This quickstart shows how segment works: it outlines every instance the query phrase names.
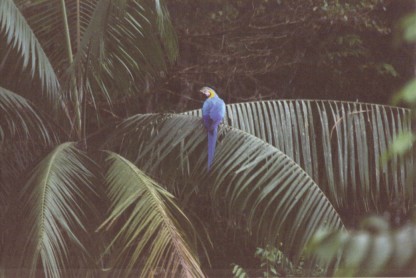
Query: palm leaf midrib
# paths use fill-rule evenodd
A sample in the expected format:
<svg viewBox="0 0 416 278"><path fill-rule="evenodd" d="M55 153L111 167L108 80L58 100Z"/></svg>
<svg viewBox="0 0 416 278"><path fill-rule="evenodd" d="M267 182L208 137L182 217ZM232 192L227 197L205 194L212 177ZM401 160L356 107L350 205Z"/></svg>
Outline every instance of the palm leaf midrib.
<svg viewBox="0 0 416 278"><path fill-rule="evenodd" d="M50 155L50 159L48 159L47 166L40 182L40 187L42 188L41 201L40 221L39 222L40 225L38 234L39 238L38 243L38 247L39 249L44 235L45 227L45 213L47 205L46 204L46 197L48 193L48 188L52 186L49 182L54 164L56 157L65 149L73 144L72 142L67 142L56 147L54 151Z"/></svg>

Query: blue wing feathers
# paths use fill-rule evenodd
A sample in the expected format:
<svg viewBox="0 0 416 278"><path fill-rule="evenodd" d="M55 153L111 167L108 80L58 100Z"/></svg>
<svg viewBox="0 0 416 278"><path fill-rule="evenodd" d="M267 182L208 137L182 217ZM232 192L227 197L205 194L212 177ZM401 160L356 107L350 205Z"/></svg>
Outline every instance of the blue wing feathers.
<svg viewBox="0 0 416 278"><path fill-rule="evenodd" d="M208 133L208 170L210 170L214 158L217 136L218 127L225 115L225 104L223 100L216 96L217 97L207 99L204 103L202 108L202 112L204 125Z"/></svg>
<svg viewBox="0 0 416 278"><path fill-rule="evenodd" d="M204 125L207 131L211 130L212 121L209 117L209 115L204 115L203 118Z"/></svg>

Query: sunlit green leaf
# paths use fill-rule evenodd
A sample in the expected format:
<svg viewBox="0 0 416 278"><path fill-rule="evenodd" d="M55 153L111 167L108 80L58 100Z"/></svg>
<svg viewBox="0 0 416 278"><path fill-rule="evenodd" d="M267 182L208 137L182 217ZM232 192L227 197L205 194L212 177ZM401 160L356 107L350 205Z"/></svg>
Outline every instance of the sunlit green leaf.
<svg viewBox="0 0 416 278"><path fill-rule="evenodd" d="M396 155L402 156L403 155L411 150L416 139L416 135L414 133L410 132L406 132L398 135L389 147L389 151L385 153L383 157L384 162L385 162L392 157Z"/></svg>
<svg viewBox="0 0 416 278"><path fill-rule="evenodd" d="M284 242L283 252L290 252L295 257L299 256L305 243L319 226L324 225L331 229L343 227L340 219L332 205L311 178L292 160L274 147L255 137L239 130L227 127L221 129L214 162L211 171L207 173L206 133L199 118L176 115L137 115L128 119L119 125L108 139L106 146L116 150L127 157L148 173L160 180L175 181L170 190L178 192L181 199L186 197L199 198L193 192L206 192L212 196L212 207L221 215L254 236L258 243L273 243ZM116 142L123 142L122 147Z"/></svg>
<svg viewBox="0 0 416 278"><path fill-rule="evenodd" d="M88 238L86 228L87 222L85 216L91 205L87 197L92 191L91 179L94 175L90 170L91 161L79 150L75 147L74 143L65 143L58 146L34 168L26 183L21 189L17 202L17 212L10 211L14 221L14 236L6 244L2 259L2 267L6 272L6 276L13 277L33 277L42 273L48 277L64 277L76 269L88 265L88 252L85 245L85 239ZM78 257L71 257L70 253L76 251Z"/></svg>
<svg viewBox="0 0 416 278"><path fill-rule="evenodd" d="M403 36L405 40L405 41L410 42L416 41L416 14L414 13L403 18L400 22L400 27L402 28L403 32Z"/></svg>
<svg viewBox="0 0 416 278"><path fill-rule="evenodd" d="M341 253L341 259L340 264L334 276L350 277L387 276L385 277L398 276L414 276L416 273L415 263L416 263L416 226L413 222L395 230L389 228L388 223L384 220L380 218L366 219L367 223L362 229L350 232L344 231L340 231L329 233L321 233L316 235L310 246L313 254L326 261L337 260ZM384 227L378 230L374 230L374 225Z"/></svg>
<svg viewBox="0 0 416 278"><path fill-rule="evenodd" d="M42 46L38 40L30 26L21 12L15 4L13 0L2 0L0 3L0 32L5 34L6 38L6 41L0 43L5 43L10 47L17 49L23 58L22 68L30 67L32 77L36 71L46 90L47 96L56 103L61 97L59 87L60 87L60 83L56 74L51 64L49 59L46 55Z"/></svg>
<svg viewBox="0 0 416 278"><path fill-rule="evenodd" d="M393 103L397 104L398 103L401 101L406 102L404 103L412 104L412 105L416 103L416 79L413 79L405 85L403 89L396 94L393 99Z"/></svg>
<svg viewBox="0 0 416 278"><path fill-rule="evenodd" d="M109 256L115 257L113 266L114 270L113 275L127 277L134 269L142 277L149 277L156 274L165 277L170 277L178 275L182 277L204 277L196 253L191 247L191 238L187 237L193 229L192 225L175 203L173 196L128 160L114 153L108 153L109 168L105 178L108 184L108 193L112 203L110 213L107 219L101 226L109 229L116 222L121 222L117 229L115 235L107 249L110 253Z"/></svg>

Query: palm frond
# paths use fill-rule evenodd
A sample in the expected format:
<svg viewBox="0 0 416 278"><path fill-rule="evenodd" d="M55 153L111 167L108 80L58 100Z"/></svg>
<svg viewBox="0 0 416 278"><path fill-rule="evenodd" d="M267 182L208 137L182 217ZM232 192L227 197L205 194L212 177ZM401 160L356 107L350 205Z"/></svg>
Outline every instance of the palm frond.
<svg viewBox="0 0 416 278"><path fill-rule="evenodd" d="M25 24L34 31L30 33L37 45L42 45L57 75L62 86L61 94L69 96L75 84L81 95L88 94L94 105L97 100L110 102L114 94L122 94L140 91L143 87L144 82L150 82L160 76L160 72L166 70L168 61L173 61L178 53L177 40L164 2L160 0L116 0L80 0L78 9L76 1L65 1L70 37L70 44L74 54L74 60L72 64L68 59L65 41L65 32L62 25L63 20L59 1L49 0L39 1L20 1L19 7L26 18ZM6 24L13 19L8 11L15 11L24 20L22 15L12 0L8 0L2 4L8 9L2 9L8 17L3 20ZM12 29L8 24L6 30ZM96 95L99 91L104 95Z"/></svg>
<svg viewBox="0 0 416 278"><path fill-rule="evenodd" d="M61 75L65 73L69 65L68 56L66 50L65 32L63 22L61 5L60 1L48 0L43 0L39 1L33 1L29 3L21 2L21 9L29 24L50 58L51 62ZM67 14L71 42L71 46L73 53L77 52L81 38L87 28L99 0L82 0L80 1L65 1L65 6ZM79 2L79 9L76 7Z"/></svg>
<svg viewBox="0 0 416 278"><path fill-rule="evenodd" d="M84 244L86 236L85 225L86 221L85 216L91 203L85 197L92 192L90 181L93 176L89 169L91 162L85 155L75 147L74 143L65 143L58 146L46 157L39 163L30 175L26 183L21 189L20 194L17 199L18 210L11 212L10 218L15 227L14 237L8 239L3 258L2 266L6 271L6 276L17 277L32 277L43 272L47 277L61 277L67 275L74 269L82 267L88 257ZM70 254L78 249L78 255L74 258Z"/></svg>
<svg viewBox="0 0 416 278"><path fill-rule="evenodd" d="M35 144L50 145L56 142L57 139L50 126L35 110L30 103L24 98L4 88L0 87L0 114L2 115L0 119L0 144L4 144L5 140L15 142L20 141L31 142Z"/></svg>
<svg viewBox="0 0 416 278"><path fill-rule="evenodd" d="M169 19L167 11L163 3L159 1L140 1L136 0L122 1L122 5L110 0L102 0L97 2L94 11L90 16L88 25L82 35L81 46L75 56L74 63L69 74L76 75L81 85L85 86L86 92L99 91L103 92L105 98L110 102L112 94L116 93L120 94L129 93L139 90L137 86L145 81L159 76L161 71L167 70L166 58L171 61L177 56L177 43L175 34Z"/></svg>
<svg viewBox="0 0 416 278"><path fill-rule="evenodd" d="M394 156L390 162L383 163L381 159L399 133L411 130L410 121L410 110L402 108L372 104L353 102L310 100L281 100L277 101L263 101L233 104L227 105L227 113L224 123L254 135L271 144L289 156L301 166L327 194L331 201L337 208L360 211L384 211L389 204L400 202L408 209L413 203L413 193L407 190L407 184L414 168L414 160L412 156L404 157ZM186 113L200 116L201 110L195 110Z"/></svg>
<svg viewBox="0 0 416 278"><path fill-rule="evenodd" d="M364 220L361 228L357 230L348 232L344 231L331 232L323 231L316 234L309 246L309 252L317 257L327 263L339 261L339 254L341 257L340 263L335 272L335 276L344 277L364 277L379 276L390 277L399 276L408 277L416 275L416 270L415 266L416 262L416 226L414 222L409 223L398 229L391 229L386 221L377 217L371 217Z"/></svg>
<svg viewBox="0 0 416 278"><path fill-rule="evenodd" d="M18 50L23 58L22 65L23 68L30 67L32 76L37 72L38 75L43 85L50 100L58 101L61 97L59 88L60 86L59 81L53 68L45 52L22 13L15 4L13 0L5 0L0 2L0 32L5 35L6 39L3 43Z"/></svg>
<svg viewBox="0 0 416 278"><path fill-rule="evenodd" d="M292 257L298 257L304 245L321 224L330 228L339 228L343 226L339 216L332 205L312 179L292 160L274 147L255 137L237 129L226 127L221 128L216 157L210 173L206 171L207 156L206 147L206 133L199 118L180 115L136 115L120 124L109 139L108 146L127 157L153 176L177 185L172 189L182 199L196 191L207 192L213 197L211 207L231 223L237 223L233 228L243 229L248 234L254 235L258 243L284 243L284 251Z"/></svg>
<svg viewBox="0 0 416 278"><path fill-rule="evenodd" d="M16 182L16 177L20 177L22 173L26 171L26 169L34 164L36 160L58 142L58 135L49 121L40 116L29 101L22 97L6 89L0 87L0 182L0 205L1 209L0 218L6 215L7 208L11 205L10 201L12 198L11 193L17 190L15 186ZM6 231L6 229L2 229L1 233Z"/></svg>
<svg viewBox="0 0 416 278"><path fill-rule="evenodd" d="M192 249L187 236L193 229L190 223L180 209L175 203L172 195L154 181L132 163L119 155L109 152L107 160L110 166L106 175L109 197L112 203L109 216L102 226L108 228L116 222L122 222L108 248L113 252L120 252L116 257L114 265L115 271L112 275L116 275L118 269L124 270L117 274L126 278L135 267L139 277L149 277L162 274L165 278L180 275L180 277L203 277L196 253ZM119 220L125 216L124 220Z"/></svg>
<svg viewBox="0 0 416 278"><path fill-rule="evenodd" d="M155 0L156 9L157 17L157 24L160 35L162 39L162 42L166 50L168 58L171 62L178 56L178 43L174 28L171 22L170 18L169 13L163 0Z"/></svg>

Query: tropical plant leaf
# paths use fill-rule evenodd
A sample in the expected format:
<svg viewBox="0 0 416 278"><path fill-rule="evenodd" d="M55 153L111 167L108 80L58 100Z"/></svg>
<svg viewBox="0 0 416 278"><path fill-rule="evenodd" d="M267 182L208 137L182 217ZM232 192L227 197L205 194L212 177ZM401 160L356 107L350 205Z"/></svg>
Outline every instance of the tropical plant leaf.
<svg viewBox="0 0 416 278"><path fill-rule="evenodd" d="M38 45L42 45L58 77L62 88L59 92L66 97L75 97L74 90L78 91L79 102L86 94L95 106L97 100L110 102L116 94L134 93L143 89L143 84L151 82L167 69L167 61L172 61L177 57L178 51L176 35L170 21L168 12L163 0L94 0L64 1L69 29L69 44L73 54L70 55L66 38L66 32L64 28L61 1L50 0L30 1L16 0L18 8L11 0L7 0L8 4L7 8L16 12L24 20L21 11L26 18L25 24L32 28L31 35ZM11 13L6 15L5 22L15 20ZM10 55L8 64L14 65L16 57ZM8 80L14 80L11 73L7 75ZM12 29L8 31L12 36L16 30ZM30 82L19 83L20 88ZM4 67L4 72L10 72L9 68ZM67 104L55 102L61 106ZM29 90L21 89L22 93Z"/></svg>
<svg viewBox="0 0 416 278"><path fill-rule="evenodd" d="M401 132L410 131L410 110L402 108L372 104L354 102L299 100L282 100L278 101L264 101L233 104L227 105L227 111L224 123L254 135L271 144L289 156L301 166L327 194L331 201L339 210L370 211L384 211L390 205L400 200L407 209L413 204L413 193L406 189L408 180L414 168L413 156L403 157L395 156L387 163L382 163L381 157L386 153L388 147ZM195 110L186 113L200 116L201 110Z"/></svg>
<svg viewBox="0 0 416 278"><path fill-rule="evenodd" d="M167 66L166 59L173 61L177 55L177 41L164 3L159 0L148 0L144 1L134 0L82 0L78 9L75 1L66 1L66 7L71 38L71 45L74 55L74 60L72 64L68 61L64 39L61 21L57 0L43 0L26 7L29 23L33 24L40 41L45 45L54 45L54 47L49 47L51 59L60 72L64 74L62 78L66 91L72 90L74 77L80 92L89 93L93 102L98 96L91 92L102 92L105 99L110 102L113 95L135 92L144 80L148 81L160 75L160 71L165 71ZM36 10L42 10L37 14L32 12Z"/></svg>
<svg viewBox="0 0 416 278"><path fill-rule="evenodd" d="M402 101L408 104L413 105L416 103L416 80L415 78L411 80L393 97L392 101L395 105L396 104Z"/></svg>
<svg viewBox="0 0 416 278"><path fill-rule="evenodd" d="M234 263L232 273L234 278L247 278L249 277L245 270L240 266L235 264Z"/></svg>
<svg viewBox="0 0 416 278"><path fill-rule="evenodd" d="M62 12L61 1L48 0L32 1L29 3L19 0L15 0L15 2L22 2L17 5L21 8L23 14L32 28L36 36L46 51L49 57L51 62L61 75L65 73L70 63L68 56L66 40L66 35L63 22L64 20ZM82 0L80 1L64 1L69 30L71 48L73 53L77 52L80 46L81 38L90 23L90 21L99 0Z"/></svg>
<svg viewBox="0 0 416 278"><path fill-rule="evenodd" d="M22 68L30 67L32 76L37 72L49 98L56 101L61 99L59 81L53 68L49 60L42 47L25 18L14 2L13 0L5 0L0 2L0 32L4 34L6 39L5 42L8 46L17 49L20 53L23 59L22 64Z"/></svg>
<svg viewBox="0 0 416 278"><path fill-rule="evenodd" d="M80 72L85 72L79 69L88 69L87 84L86 88L92 87L92 92L99 89L109 101L114 93L123 94L139 90L136 84L140 84L160 75L160 71L166 70L165 56L172 60L177 56L177 48L176 37L170 23L166 9L161 1L139 1L135 0L125 1L124 9L120 9L116 4L108 0L103 0L98 3L89 25L82 38L81 49L75 57L73 70ZM157 35L157 30L155 26L159 27L161 41Z"/></svg>
<svg viewBox="0 0 416 278"><path fill-rule="evenodd" d="M0 121L0 161L1 167L0 182L5 187L9 187L16 183L16 178L41 155L59 141L59 135L55 127L46 119L38 114L29 101L22 97L6 89L0 87L0 112L1 116ZM3 187L5 193L10 190Z"/></svg>
<svg viewBox="0 0 416 278"><path fill-rule="evenodd" d="M335 270L335 276L348 277L356 276L359 277L382 276L386 277L401 276L412 276L416 275L416 227L415 223L409 223L398 229L392 230L386 221L377 217L372 217L365 220L360 229L351 232L343 231L330 232L322 231L315 235L309 246L310 252L326 262L337 261L340 254L341 256L340 266Z"/></svg>
<svg viewBox="0 0 416 278"><path fill-rule="evenodd" d="M255 137L237 129L226 127L221 128L215 161L210 172L207 172L206 133L199 118L180 115L136 115L121 123L115 130L106 145L127 157L153 176L177 185L170 189L183 199L187 199L194 191L207 192L211 195L211 207L228 220L233 229L241 229L248 234L254 235L258 243L284 243L283 249L291 258L298 257L304 245L314 232L322 225L332 229L337 229L343 226L338 214L320 189L306 173L292 160L274 147ZM198 199L198 195L192 197Z"/></svg>
<svg viewBox="0 0 416 278"><path fill-rule="evenodd" d="M25 184L21 189L17 202L18 210L10 212L11 222L16 224L14 237L8 239L3 255L2 267L6 272L6 276L15 277L32 277L41 273L49 277L61 277L69 274L72 270L85 267L88 256L84 243L87 236L85 225L86 221L85 216L92 205L86 197L93 191L90 182L94 174L89 170L92 163L83 153L75 147L74 143L65 143L58 146L36 166ZM73 257L71 253L77 250L77 256Z"/></svg>
<svg viewBox="0 0 416 278"><path fill-rule="evenodd" d="M412 42L416 41L416 32L414 28L416 24L416 15L414 12L407 15L401 19L399 23L400 31L402 31L402 35L403 39L407 42Z"/></svg>
<svg viewBox="0 0 416 278"><path fill-rule="evenodd" d="M55 143L58 141L57 136L53 130L52 126L40 116L38 114L27 100L8 90L0 87L0 168L0 222L6 226L5 219L12 197L12 191L15 191L16 177L19 177L38 157ZM5 228L0 230L0 251L6 239L6 234L8 229Z"/></svg>
<svg viewBox="0 0 416 278"><path fill-rule="evenodd" d="M4 88L0 87L0 114L2 115L0 119L0 144L3 144L6 140L15 142L18 141L34 142L35 144L50 145L57 141L56 135L54 134L50 125L43 119L39 115L28 101L24 98Z"/></svg>
<svg viewBox="0 0 416 278"><path fill-rule="evenodd" d="M106 179L108 186L108 194L111 201L110 214L101 227L109 228L116 222L121 222L121 226L117 226L117 231L107 250L117 254L114 260L115 275L126 277L136 268L137 276L144 277L159 276L170 277L178 275L182 277L204 277L195 252L191 247L189 235L193 230L192 225L176 204L172 195L129 161L119 155L109 152L107 160L110 165L106 175ZM123 271L117 272L120 268Z"/></svg>

